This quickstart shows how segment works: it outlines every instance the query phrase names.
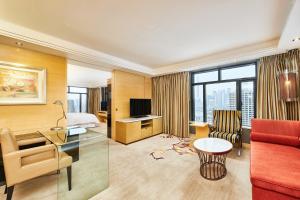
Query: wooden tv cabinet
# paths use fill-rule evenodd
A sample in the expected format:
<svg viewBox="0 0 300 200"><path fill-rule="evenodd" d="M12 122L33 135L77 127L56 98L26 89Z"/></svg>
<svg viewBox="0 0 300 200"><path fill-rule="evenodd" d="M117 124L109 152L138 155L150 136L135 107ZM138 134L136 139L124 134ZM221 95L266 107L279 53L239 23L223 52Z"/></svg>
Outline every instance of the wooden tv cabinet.
<svg viewBox="0 0 300 200"><path fill-rule="evenodd" d="M163 117L159 116L150 115L150 116L138 118L128 118L124 119L116 120L116 141L120 142L124 144L128 144L142 139L156 135L162 133L162 118Z"/></svg>

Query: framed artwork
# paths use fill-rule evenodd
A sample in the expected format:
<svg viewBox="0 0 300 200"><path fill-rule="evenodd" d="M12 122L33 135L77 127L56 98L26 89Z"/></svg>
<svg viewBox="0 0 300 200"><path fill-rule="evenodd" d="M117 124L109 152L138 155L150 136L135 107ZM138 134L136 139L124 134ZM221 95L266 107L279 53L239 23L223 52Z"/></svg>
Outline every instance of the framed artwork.
<svg viewBox="0 0 300 200"><path fill-rule="evenodd" d="M29 104L46 104L46 70L41 68L35 68L20 66L15 64L0 62L0 105L6 105Z"/></svg>

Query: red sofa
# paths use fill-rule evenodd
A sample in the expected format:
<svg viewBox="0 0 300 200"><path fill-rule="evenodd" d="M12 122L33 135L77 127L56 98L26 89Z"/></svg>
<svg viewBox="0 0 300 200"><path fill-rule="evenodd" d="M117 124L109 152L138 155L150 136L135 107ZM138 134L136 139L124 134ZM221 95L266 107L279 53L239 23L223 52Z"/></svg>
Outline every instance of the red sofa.
<svg viewBox="0 0 300 200"><path fill-rule="evenodd" d="M252 200L293 200L300 199L300 121L288 121L270 120L252 119L251 142L250 176L252 185Z"/></svg>

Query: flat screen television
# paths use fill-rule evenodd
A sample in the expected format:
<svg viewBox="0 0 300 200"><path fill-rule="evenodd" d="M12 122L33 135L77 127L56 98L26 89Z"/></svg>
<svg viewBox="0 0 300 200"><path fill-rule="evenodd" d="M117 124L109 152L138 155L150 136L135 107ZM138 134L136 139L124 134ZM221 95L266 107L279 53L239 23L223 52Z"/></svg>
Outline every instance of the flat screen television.
<svg viewBox="0 0 300 200"><path fill-rule="evenodd" d="M101 111L107 111L107 101L101 101Z"/></svg>
<svg viewBox="0 0 300 200"><path fill-rule="evenodd" d="M151 113L151 99L130 99L130 116L133 117L141 117L152 114Z"/></svg>

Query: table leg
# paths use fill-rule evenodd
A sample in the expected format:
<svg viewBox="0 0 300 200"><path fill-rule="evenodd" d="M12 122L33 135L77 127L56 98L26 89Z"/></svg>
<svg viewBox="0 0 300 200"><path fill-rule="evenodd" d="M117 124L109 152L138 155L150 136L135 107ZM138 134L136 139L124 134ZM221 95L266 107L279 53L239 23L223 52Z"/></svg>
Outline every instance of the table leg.
<svg viewBox="0 0 300 200"><path fill-rule="evenodd" d="M203 178L210 180L219 180L225 177L227 173L226 164L226 158L227 154L217 155L213 155L204 153L200 151L197 151L198 154L200 162L200 173Z"/></svg>

